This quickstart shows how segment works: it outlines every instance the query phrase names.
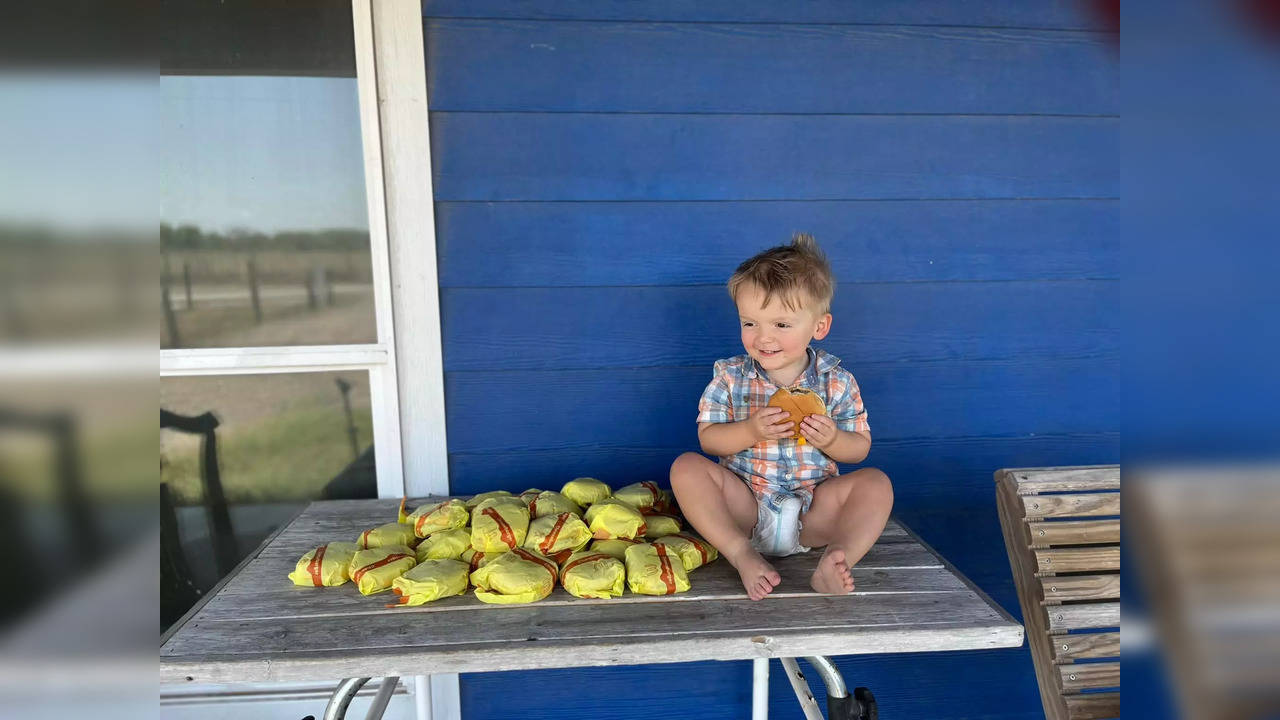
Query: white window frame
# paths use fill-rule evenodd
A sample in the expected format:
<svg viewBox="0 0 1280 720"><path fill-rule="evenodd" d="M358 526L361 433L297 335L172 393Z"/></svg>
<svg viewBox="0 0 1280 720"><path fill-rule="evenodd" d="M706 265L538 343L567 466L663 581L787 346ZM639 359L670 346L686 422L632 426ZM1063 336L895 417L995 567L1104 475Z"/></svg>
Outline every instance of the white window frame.
<svg viewBox="0 0 1280 720"><path fill-rule="evenodd" d="M160 350L159 373L163 377L367 370L369 377L378 497L417 497L449 494L441 331L421 0L352 0L354 40L376 321L376 343L365 344ZM461 720L458 676L454 673L401 679L413 689L418 720ZM321 682L281 685L278 692L303 696L314 687L332 687Z"/></svg>

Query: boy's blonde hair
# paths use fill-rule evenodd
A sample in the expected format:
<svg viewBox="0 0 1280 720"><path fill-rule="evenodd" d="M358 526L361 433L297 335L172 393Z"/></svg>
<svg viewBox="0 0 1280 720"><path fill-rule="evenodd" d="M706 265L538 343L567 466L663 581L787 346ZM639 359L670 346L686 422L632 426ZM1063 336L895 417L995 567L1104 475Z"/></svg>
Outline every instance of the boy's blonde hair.
<svg viewBox="0 0 1280 720"><path fill-rule="evenodd" d="M765 294L764 305L768 305L776 293L788 310L798 310L806 304L803 295L807 295L817 315L828 314L834 293L835 282L828 262L813 236L806 233L794 233L791 244L774 247L760 253L742 263L728 281L728 291L736 304L742 286L750 284L759 287Z"/></svg>

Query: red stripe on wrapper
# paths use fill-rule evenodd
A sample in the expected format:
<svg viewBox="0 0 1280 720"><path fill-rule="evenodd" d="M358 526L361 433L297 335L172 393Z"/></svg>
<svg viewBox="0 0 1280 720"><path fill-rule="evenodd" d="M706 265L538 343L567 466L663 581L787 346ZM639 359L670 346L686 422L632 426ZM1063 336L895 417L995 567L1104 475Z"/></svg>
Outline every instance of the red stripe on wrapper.
<svg viewBox="0 0 1280 720"><path fill-rule="evenodd" d="M318 548L315 553L307 568L315 587L319 587L323 586L322 573L321 575L323 557L327 548L327 544Z"/></svg>
<svg viewBox="0 0 1280 720"><path fill-rule="evenodd" d="M552 529L539 545L539 548L543 554L550 554L550 551L568 518L571 513L561 513L557 518L557 520Z"/></svg>
<svg viewBox="0 0 1280 720"><path fill-rule="evenodd" d="M407 558L413 557L402 553L394 553L384 558L359 569L350 577L357 585L366 573L370 571L387 565L397 560Z"/></svg>
<svg viewBox="0 0 1280 720"><path fill-rule="evenodd" d="M660 578L666 586L667 594L674 594L676 591L674 576L670 561L667 555L665 546L655 545L661 567Z"/></svg>
<svg viewBox="0 0 1280 720"><path fill-rule="evenodd" d="M516 549L516 543L514 533L512 528L498 512L492 508L485 508L482 512L482 514L489 517L494 520L498 527L501 541L512 549Z"/></svg>

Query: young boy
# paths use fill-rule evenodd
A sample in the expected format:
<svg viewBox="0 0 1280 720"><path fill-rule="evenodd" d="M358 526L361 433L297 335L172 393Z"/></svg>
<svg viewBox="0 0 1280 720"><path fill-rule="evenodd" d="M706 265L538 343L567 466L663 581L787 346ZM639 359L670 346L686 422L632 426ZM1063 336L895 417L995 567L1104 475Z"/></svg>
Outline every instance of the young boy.
<svg viewBox="0 0 1280 720"><path fill-rule="evenodd" d="M683 453L671 467L671 486L688 521L736 567L750 599L761 600L779 584L780 576L761 554L783 556L825 545L826 549L809 583L819 593L846 594L854 590L850 569L876 541L886 524L894 498L889 478L877 468L864 468L839 476L836 463L859 463L866 459L872 440L857 382L833 355L809 347L810 340L823 340L831 330L834 282L827 261L811 235L796 234L790 245L772 248L742 263L729 281L728 290L738 309L744 354L714 363L714 377L699 400L698 434L702 452L720 457L719 465L696 453ZM796 428L785 409L767 406L771 396L780 389L806 388L820 395L829 415L808 415L798 427L805 443L791 438Z"/></svg>

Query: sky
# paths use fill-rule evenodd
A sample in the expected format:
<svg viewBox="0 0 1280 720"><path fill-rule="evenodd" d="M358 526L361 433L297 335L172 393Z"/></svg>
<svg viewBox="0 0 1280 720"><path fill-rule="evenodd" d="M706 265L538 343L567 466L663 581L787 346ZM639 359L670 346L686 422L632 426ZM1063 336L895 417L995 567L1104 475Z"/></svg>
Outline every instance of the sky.
<svg viewBox="0 0 1280 720"><path fill-rule="evenodd" d="M160 141L161 221L173 224L194 224L207 231L226 231L237 228L266 232L331 228L368 228L356 82L355 78L162 76L160 80Z"/></svg>

